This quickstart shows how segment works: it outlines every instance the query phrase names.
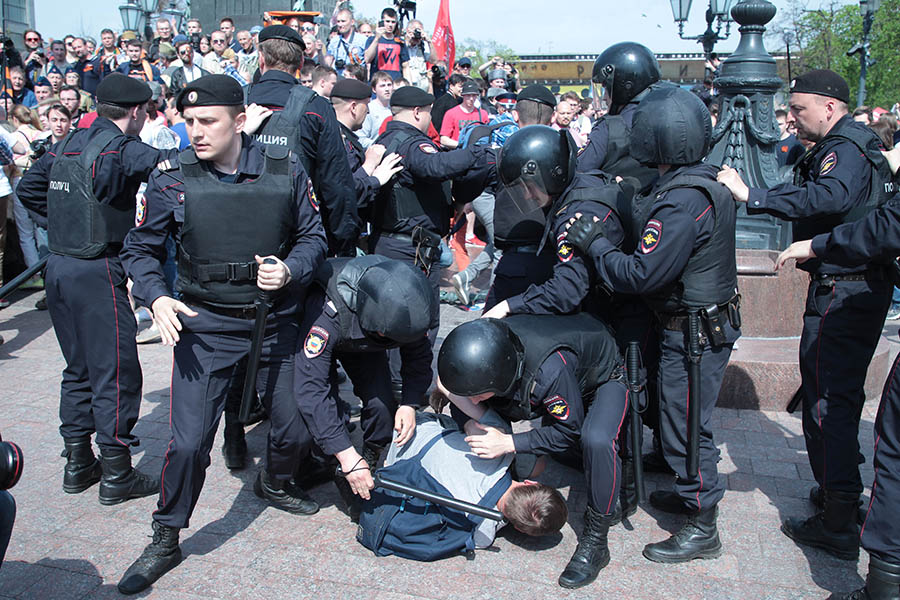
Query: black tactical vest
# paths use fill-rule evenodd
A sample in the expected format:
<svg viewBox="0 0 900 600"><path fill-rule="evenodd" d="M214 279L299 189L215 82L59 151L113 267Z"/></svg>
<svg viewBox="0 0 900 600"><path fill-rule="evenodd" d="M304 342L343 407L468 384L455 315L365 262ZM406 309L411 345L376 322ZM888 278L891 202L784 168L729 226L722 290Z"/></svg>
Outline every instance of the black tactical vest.
<svg viewBox="0 0 900 600"><path fill-rule="evenodd" d="M735 247L736 205L732 196L725 186L707 177L687 173L679 174L651 195L638 197L635 207L636 212L633 232L636 239L640 238L654 202L660 199L669 191L676 188L693 188L701 191L712 205L715 221L712 237L691 255L686 266L676 281L651 294L645 296L648 305L657 312L676 313L695 308L702 308L715 304L725 304L736 294L737 278Z"/></svg>
<svg viewBox="0 0 900 600"><path fill-rule="evenodd" d="M439 182L414 178L412 186L407 185L395 176L385 185L380 188L376 197L375 230L399 233L410 233L404 228L405 220L425 215L431 223L429 230L442 236L449 234L450 209L452 201L451 191L452 183L448 181ZM385 155L399 152L401 145L412 137L414 133L402 130L392 134L385 144Z"/></svg>
<svg viewBox="0 0 900 600"><path fill-rule="evenodd" d="M547 213L549 208L535 208L527 213L522 213L514 203L502 186L499 186L495 197L494 220L494 235L495 245L498 249L507 250L514 247L533 246L537 247L541 243L547 223Z"/></svg>
<svg viewBox="0 0 900 600"><path fill-rule="evenodd" d="M491 405L504 416L512 420L533 419L533 411L529 401L538 371L543 363L557 350L569 350L578 357L577 377L585 407L589 404L595 388L611 379L616 369L621 363L615 339L610 329L603 321L588 313L583 312L573 315L513 315L503 320L523 344L525 353L523 374L513 398L491 398Z"/></svg>
<svg viewBox="0 0 900 600"><path fill-rule="evenodd" d="M643 165L631 157L629 150L629 138L630 132L621 114L603 116L608 125L608 142L604 163L597 168L614 176L627 177L635 177L640 183L640 188L644 189L655 181L659 176L656 168Z"/></svg>
<svg viewBox="0 0 900 600"><path fill-rule="evenodd" d="M268 145L281 146L285 147L298 156L306 172L312 177L314 172L312 163L302 150L300 120L309 102L316 96L312 89L302 85L294 85L291 90L286 104L281 111L275 112L269 117L261 130L254 134L254 138L261 143Z"/></svg>
<svg viewBox="0 0 900 600"><path fill-rule="evenodd" d="M574 182L554 206L555 213L558 217L566 207L575 202L580 201L595 202L605 207L613 212L619 220L626 235L621 249L627 253L632 253L636 245L633 232L632 198L628 197L617 184L613 183L609 175L605 172L596 170L576 174Z"/></svg>
<svg viewBox="0 0 900 600"><path fill-rule="evenodd" d="M104 253L109 243L121 244L129 230L134 226L135 203L133 198L119 206L99 202L93 191L92 165L106 147L122 134L117 131L104 130L91 138L79 154L67 155L65 151L73 136L69 135L60 144L49 175L49 187L47 195L48 211L48 238L49 248L53 253L84 259L97 257Z"/></svg>
<svg viewBox="0 0 900 600"><path fill-rule="evenodd" d="M794 185L802 185L807 182L815 181L821 162L825 158L827 141L834 139L846 140L854 144L866 158L870 167L869 171L871 178L869 197L863 205L856 207L845 214L829 215L796 221L793 226L794 240L803 240L810 239L816 235L829 232L838 225L858 220L893 196L895 189L892 172L886 160L880 151L882 144L876 134L870 129L847 118L846 122L833 128L812 150L804 155L794 168Z"/></svg>
<svg viewBox="0 0 900 600"><path fill-rule="evenodd" d="M356 292L358 283L368 269L377 264L391 260L381 255L367 255L362 257L352 258L346 257L328 258L317 270L313 281L326 292L327 299L332 301L337 313L340 330L339 340L336 347L340 350L350 352L370 352L398 347L396 343L382 343L365 335L359 326L356 315Z"/></svg>
<svg viewBox="0 0 900 600"><path fill-rule="evenodd" d="M287 146L270 146L266 148L265 169L258 179L237 184L223 183L198 160L192 149L188 148L178 156L185 189L184 215L178 259L178 289L184 294L214 305L233 306L252 305L259 291L256 284L257 265L253 255L274 255L284 258L287 254L293 223L294 192Z"/></svg>

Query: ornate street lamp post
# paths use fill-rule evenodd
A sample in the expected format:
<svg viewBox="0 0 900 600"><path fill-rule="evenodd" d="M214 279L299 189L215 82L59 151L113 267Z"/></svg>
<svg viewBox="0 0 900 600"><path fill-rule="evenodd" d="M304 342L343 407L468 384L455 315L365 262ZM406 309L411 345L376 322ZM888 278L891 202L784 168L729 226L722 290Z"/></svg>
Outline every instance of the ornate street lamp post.
<svg viewBox="0 0 900 600"><path fill-rule="evenodd" d="M855 45L845 53L849 56L859 53L860 69L859 85L857 99L857 106L865 105L867 68L875 63L874 59L870 59L870 54L869 50L870 46L869 37L874 19L875 13L880 6L881 0L859 0L860 12L863 19L863 31L862 42Z"/></svg>
<svg viewBox="0 0 900 600"><path fill-rule="evenodd" d="M727 39L730 34L730 25L731 21L730 8L733 0L710 0L709 6L706 11L707 28L702 34L695 36L684 36L684 24L688 18L692 0L670 0L674 19L679 27L679 38L687 40L695 40L702 45L707 60L712 53L716 42ZM723 23L725 24L725 35L720 35ZM712 25L714 21L718 23L714 30Z"/></svg>

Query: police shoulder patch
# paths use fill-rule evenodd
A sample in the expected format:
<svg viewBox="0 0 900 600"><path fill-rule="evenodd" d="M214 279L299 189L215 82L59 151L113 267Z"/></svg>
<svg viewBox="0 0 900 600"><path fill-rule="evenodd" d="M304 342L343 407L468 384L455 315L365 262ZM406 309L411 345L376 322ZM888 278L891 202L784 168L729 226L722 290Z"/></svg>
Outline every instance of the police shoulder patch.
<svg viewBox="0 0 900 600"><path fill-rule="evenodd" d="M546 399L543 404L548 415L560 421L566 421L569 415L569 405L563 397L559 395L555 395Z"/></svg>
<svg viewBox="0 0 900 600"><path fill-rule="evenodd" d="M327 344L329 337L329 332L320 326L313 326L309 332L304 343L304 353L307 358L314 358L320 355L324 350Z"/></svg>
<svg viewBox="0 0 900 600"><path fill-rule="evenodd" d="M820 175L825 175L834 169L837 164L837 155L835 151L831 151L828 155L827 154L820 164Z"/></svg>
<svg viewBox="0 0 900 600"><path fill-rule="evenodd" d="M319 202L316 195L312 181L309 179L307 184L308 194L308 198L312 206L316 212L319 212Z"/></svg>
<svg viewBox="0 0 900 600"><path fill-rule="evenodd" d="M430 154L434 154L438 153L438 149L431 143L421 143L418 147L421 151Z"/></svg>
<svg viewBox="0 0 900 600"><path fill-rule="evenodd" d="M136 206L135 217L135 227L139 226L143 224L146 218L146 199L142 194L138 201Z"/></svg>
<svg viewBox="0 0 900 600"><path fill-rule="evenodd" d="M561 262L568 262L573 258L574 254L574 249L572 245L564 238L558 242L558 246L557 255Z"/></svg>
<svg viewBox="0 0 900 600"><path fill-rule="evenodd" d="M659 243L661 237L662 223L655 219L651 219L647 224L641 236L641 249L642 253L647 254L653 251Z"/></svg>

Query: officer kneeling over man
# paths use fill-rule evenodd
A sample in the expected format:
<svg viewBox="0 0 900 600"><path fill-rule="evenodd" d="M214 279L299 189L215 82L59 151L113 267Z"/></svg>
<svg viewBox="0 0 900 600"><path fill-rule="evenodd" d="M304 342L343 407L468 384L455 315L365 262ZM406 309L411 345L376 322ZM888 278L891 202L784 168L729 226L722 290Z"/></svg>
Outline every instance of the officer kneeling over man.
<svg viewBox="0 0 900 600"><path fill-rule="evenodd" d="M301 329L305 337L299 338L295 361L294 396L311 434L323 452L336 458L346 479L340 477L335 481L353 519L359 513L353 493L367 500L373 485L372 475L383 449L391 440L392 428L397 431L395 445L402 445L410 439L415 428L415 408L421 404L432 381L432 347L426 332L437 323L439 307L428 280L422 270L408 262L375 255L354 258L329 258L318 271L306 300ZM336 375L337 359L341 363L362 403L361 424L363 435L363 455L353 447L347 427L349 417L339 399ZM402 393L399 407L392 390L387 350L398 348L402 361Z"/></svg>
<svg viewBox="0 0 900 600"><path fill-rule="evenodd" d="M179 156L178 165L162 163L150 178L140 221L127 237L122 255L136 298L151 307L165 343L174 346L170 417L172 435L165 456L157 511L153 515L153 540L117 584L120 593L139 593L180 562L179 530L186 527L199 498L224 403L239 363L248 356L256 311L254 304L261 290L271 293L272 307L267 316L256 388L270 417L266 464L257 477L255 492L279 508L293 513L312 514L319 506L289 481L296 465L309 448L309 436L292 396L293 355L299 330L295 319L307 286L324 258L327 242L307 174L286 148L264 147L242 132L246 118L241 87L227 75L209 75L192 82L178 95L177 106L184 116L192 146ZM184 301L171 298L162 273L166 239L171 234L178 248L178 288Z"/></svg>
<svg viewBox="0 0 900 600"><path fill-rule="evenodd" d="M486 459L516 453L543 455L581 450L590 495L581 539L571 559L559 579L560 586L574 589L591 583L610 559L607 543L608 530L617 520L616 508L621 470L617 437L627 409L623 366L613 334L603 322L587 312L569 316L541 315L517 315L501 320L486 318L462 324L448 334L441 347L438 358L439 388L470 418L481 420L485 403L505 418L516 421L545 416L544 425L530 431L510 434L494 427L475 426L483 431L465 438L475 454Z"/></svg>

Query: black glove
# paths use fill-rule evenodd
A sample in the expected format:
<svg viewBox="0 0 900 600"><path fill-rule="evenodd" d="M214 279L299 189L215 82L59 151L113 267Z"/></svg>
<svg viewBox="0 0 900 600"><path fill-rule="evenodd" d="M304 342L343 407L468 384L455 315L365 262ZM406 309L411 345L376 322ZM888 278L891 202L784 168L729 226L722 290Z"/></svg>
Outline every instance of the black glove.
<svg viewBox="0 0 900 600"><path fill-rule="evenodd" d="M592 217L586 216L580 216L569 228L567 234L566 239L585 254L588 254L589 249L594 240L603 236L602 222L598 221L594 221Z"/></svg>
<svg viewBox="0 0 900 600"><path fill-rule="evenodd" d="M635 193L640 190L641 186L640 181L633 177L625 177L619 183L620 187L625 195L630 200L634 197Z"/></svg>

